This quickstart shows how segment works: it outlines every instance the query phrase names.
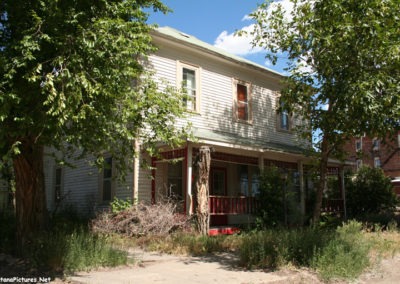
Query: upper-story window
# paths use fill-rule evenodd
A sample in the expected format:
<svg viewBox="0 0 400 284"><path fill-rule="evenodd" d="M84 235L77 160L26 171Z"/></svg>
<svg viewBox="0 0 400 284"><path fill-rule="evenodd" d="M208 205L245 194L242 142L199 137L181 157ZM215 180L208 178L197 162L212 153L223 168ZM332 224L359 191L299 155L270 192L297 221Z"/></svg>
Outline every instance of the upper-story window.
<svg viewBox="0 0 400 284"><path fill-rule="evenodd" d="M372 147L374 151L378 151L380 147L380 141L376 138L375 137L372 141Z"/></svg>
<svg viewBox="0 0 400 284"><path fill-rule="evenodd" d="M357 152L361 151L362 149L362 142L361 138L359 139L357 139L355 143L355 148Z"/></svg>
<svg viewBox="0 0 400 284"><path fill-rule="evenodd" d="M291 116L290 116L288 111L283 108L284 104L283 102L279 101L279 104L282 109L280 113L278 113L278 129L281 130L286 131L290 131L291 129Z"/></svg>
<svg viewBox="0 0 400 284"><path fill-rule="evenodd" d="M184 103L189 111L199 112L200 96L200 67L192 65L183 63L178 61L178 80L179 88L181 88L186 95L184 99Z"/></svg>
<svg viewBox="0 0 400 284"><path fill-rule="evenodd" d="M251 107L251 85L250 83L237 80L234 80L234 85L233 83L234 91L234 96L235 106L234 108L235 112L235 116L238 121L251 122L252 118Z"/></svg>

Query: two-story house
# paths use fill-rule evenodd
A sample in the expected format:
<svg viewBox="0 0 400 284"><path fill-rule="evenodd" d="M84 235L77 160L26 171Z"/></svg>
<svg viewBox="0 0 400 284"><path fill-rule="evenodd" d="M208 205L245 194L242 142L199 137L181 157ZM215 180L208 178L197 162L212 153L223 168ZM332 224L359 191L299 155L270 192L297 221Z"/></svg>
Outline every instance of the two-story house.
<svg viewBox="0 0 400 284"><path fill-rule="evenodd" d="M110 203L114 197L122 199L126 198L154 203L164 196L170 196L180 202L180 210L189 214L193 213L194 172L193 163L201 145L213 147L210 180L210 210L212 224L234 224L248 222L250 214L254 211L254 196L258 193L260 171L267 166L275 165L291 178L296 192L300 212L305 213L306 184L309 188L311 183L305 181L305 167L310 161L303 152L309 142L299 140L293 128L302 120L284 112L280 114L276 113L283 76L262 66L216 48L191 36L167 27L156 29L152 34L154 43L160 49L149 57L149 67L155 71L155 79L167 81L172 86L184 89L189 97L185 102L196 139L188 141L178 149L163 148L161 158L148 157L144 152L141 157L137 157L133 172L129 173L124 184L119 184L113 179L114 171L112 157L107 157L106 161L111 166L101 172L91 167L83 160L77 163L75 168L58 167L52 159L46 159L46 180L48 204L50 211L57 207L57 200L62 200L64 204L73 204L75 208L82 212L86 212ZM154 167L150 170L139 166L139 161L144 158Z"/></svg>
<svg viewBox="0 0 400 284"><path fill-rule="evenodd" d="M348 160L352 161L354 165L353 171L357 171L363 164L370 167L381 168L387 176L391 178L396 194L400 197L400 131L397 131L397 135L393 137L388 137L384 142L377 138L373 138L366 136L352 138L345 146L345 149L348 154Z"/></svg>

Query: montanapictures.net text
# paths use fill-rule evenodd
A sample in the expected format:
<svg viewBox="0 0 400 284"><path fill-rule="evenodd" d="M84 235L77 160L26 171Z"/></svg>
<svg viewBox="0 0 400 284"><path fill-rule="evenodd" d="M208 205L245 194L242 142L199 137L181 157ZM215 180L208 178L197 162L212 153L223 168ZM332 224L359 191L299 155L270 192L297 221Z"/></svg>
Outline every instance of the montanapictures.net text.
<svg viewBox="0 0 400 284"><path fill-rule="evenodd" d="M51 277L10 277L6 278L4 277L0 277L0 283L50 283L51 279Z"/></svg>

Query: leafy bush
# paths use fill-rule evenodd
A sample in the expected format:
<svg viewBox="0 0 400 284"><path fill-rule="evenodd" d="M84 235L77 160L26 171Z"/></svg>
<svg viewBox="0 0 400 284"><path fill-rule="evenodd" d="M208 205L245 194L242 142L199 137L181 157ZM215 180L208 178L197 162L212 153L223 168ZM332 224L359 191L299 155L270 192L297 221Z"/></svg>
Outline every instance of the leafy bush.
<svg viewBox="0 0 400 284"><path fill-rule="evenodd" d="M279 169L276 167L268 167L260 177L260 186L259 193L257 197L260 205L257 214L258 218L259 217L258 221L263 225L270 226L274 226L284 223L284 195L283 186L284 186Z"/></svg>
<svg viewBox="0 0 400 284"><path fill-rule="evenodd" d="M133 204L131 200L129 199L125 200L121 199L118 199L116 196L113 201L112 201L110 205L111 205L111 209L112 213L118 213L122 211L126 210L132 207Z"/></svg>
<svg viewBox="0 0 400 284"><path fill-rule="evenodd" d="M352 217L361 217L367 214L372 214L381 213L385 211L392 211L395 207L398 201L396 196L393 190L391 182L389 178L385 176L384 172L378 168L362 167L358 172L356 178L348 183L347 188L347 207Z"/></svg>
<svg viewBox="0 0 400 284"><path fill-rule="evenodd" d="M186 215L177 214L175 213L176 205L170 201L166 201L150 205L144 203L140 203L125 210L115 213L106 211L101 213L93 220L91 225L93 231L106 234L118 233L127 236L136 236L155 235L164 236L177 229L188 227L188 219Z"/></svg>

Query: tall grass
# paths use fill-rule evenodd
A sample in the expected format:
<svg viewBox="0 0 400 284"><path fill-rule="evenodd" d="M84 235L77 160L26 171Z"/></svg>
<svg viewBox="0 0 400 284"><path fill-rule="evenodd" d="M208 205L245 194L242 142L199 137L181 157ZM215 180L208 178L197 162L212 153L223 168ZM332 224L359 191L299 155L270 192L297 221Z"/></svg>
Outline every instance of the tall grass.
<svg viewBox="0 0 400 284"><path fill-rule="evenodd" d="M302 228L293 230L281 229L272 229L268 230L251 232L243 237L242 244L240 248L240 259L242 264L249 268L257 267L274 269L284 265L291 264L299 266L309 266L312 260L313 254L329 240L330 236L329 231L309 228Z"/></svg>
<svg viewBox="0 0 400 284"><path fill-rule="evenodd" d="M68 273L75 271L84 270L105 266L115 266L127 263L127 252L113 248L106 236L94 234L81 227L70 230L64 230L60 229L49 232L45 232L37 236L26 252L26 257L31 261L34 266L53 271Z"/></svg>
<svg viewBox="0 0 400 284"><path fill-rule="evenodd" d="M369 253L371 245L363 235L361 230L362 224L351 220L349 223L337 229L332 239L314 255L312 262L312 267L316 269L319 274L323 279L328 280L337 278L340 279L353 279L359 276L369 265Z"/></svg>
<svg viewBox="0 0 400 284"><path fill-rule="evenodd" d="M370 244L361 232L361 224L354 221L352 221L334 230L328 229L318 229L308 228L289 230L279 229L252 232L244 236L242 242L240 249L240 259L242 264L249 268L264 268L275 269L289 264L314 268L323 279L327 280L336 278L343 279L356 278L369 264L369 258Z"/></svg>

